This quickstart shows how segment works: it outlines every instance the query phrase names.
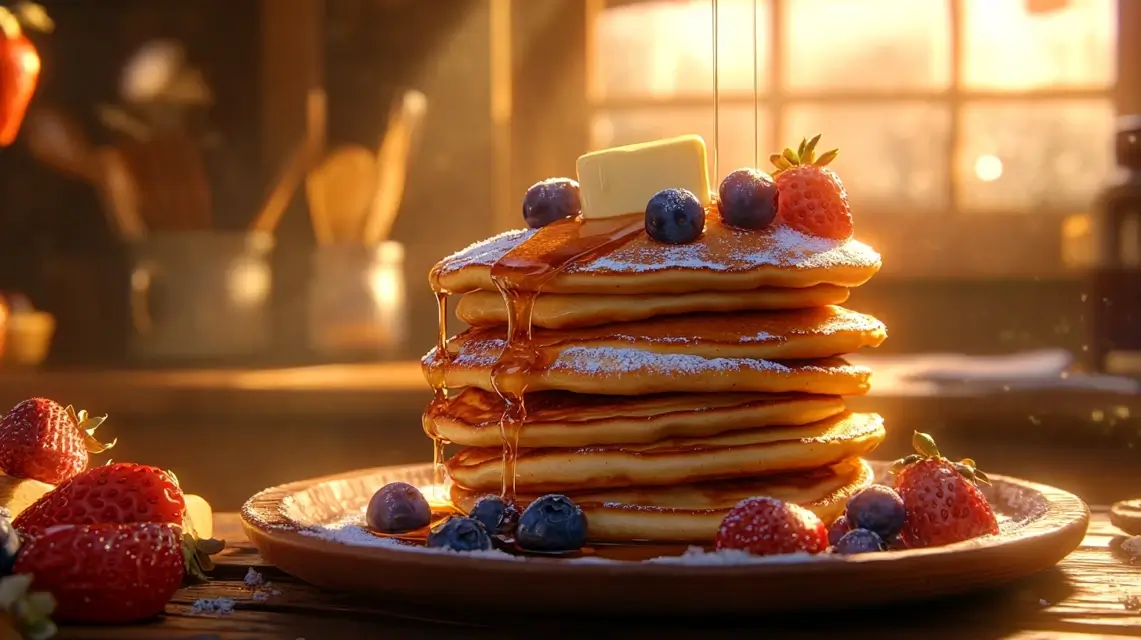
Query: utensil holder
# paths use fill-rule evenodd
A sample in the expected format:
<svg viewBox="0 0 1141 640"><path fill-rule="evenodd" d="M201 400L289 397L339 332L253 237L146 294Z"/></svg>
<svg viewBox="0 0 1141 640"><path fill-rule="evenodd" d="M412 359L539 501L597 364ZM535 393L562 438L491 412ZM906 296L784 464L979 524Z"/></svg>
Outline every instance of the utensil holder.
<svg viewBox="0 0 1141 640"><path fill-rule="evenodd" d="M348 245L330 245L318 247L313 256L313 267L309 290L308 329L310 349L314 354L326 359L390 359L397 357L407 335L404 269L404 247L397 242L387 241L374 246Z"/></svg>
<svg viewBox="0 0 1141 640"><path fill-rule="evenodd" d="M146 361L230 361L262 354L270 344L271 330L269 302L273 282L269 257L274 245L272 236L258 232L195 231L155 234L129 247L132 332L131 351L135 359Z"/></svg>

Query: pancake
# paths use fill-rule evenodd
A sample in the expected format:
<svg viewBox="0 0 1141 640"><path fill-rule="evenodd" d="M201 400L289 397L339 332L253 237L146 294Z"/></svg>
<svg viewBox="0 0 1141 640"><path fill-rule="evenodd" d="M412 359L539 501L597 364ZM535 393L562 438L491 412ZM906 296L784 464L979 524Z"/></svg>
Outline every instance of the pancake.
<svg viewBox="0 0 1141 640"><path fill-rule="evenodd" d="M701 438L673 438L651 443L571 448L520 449L516 459L515 486L521 492L545 492L633 486L660 486L764 475L827 466L871 452L885 437L882 418L876 414L846 413L807 425L738 430ZM502 447L464 448L445 463L453 483L468 489L488 491L502 488Z"/></svg>
<svg viewBox="0 0 1141 640"><path fill-rule="evenodd" d="M855 288L868 280L880 269L881 257L871 247L852 239L840 241L804 235L786 226L776 225L760 231L740 230L724 226L715 211L706 216L705 232L695 243L676 245L661 244L642 232L625 244L603 255L573 264L543 286L544 293L622 294L626 295L750 290L766 287L802 288L822 284ZM477 290L496 291L490 276L490 267L511 250L543 230L510 231L474 244L442 260L433 270L433 286L436 290L460 294Z"/></svg>
<svg viewBox="0 0 1141 640"><path fill-rule="evenodd" d="M803 394L672 394L626 397L572 394L550 390L526 396L527 422L520 430L518 445L522 447L572 447L632 443L648 443L669 438L710 436L729 431L769 426L810 424L842 413L845 405L841 397ZM438 412L432 412L436 433L446 441L463 446L482 447L500 447L502 442L499 424L506 406L496 393L471 388L449 399Z"/></svg>
<svg viewBox="0 0 1141 640"><path fill-rule="evenodd" d="M630 349L579 347L564 350L554 362L529 373L527 391L563 390L576 393L624 396L676 392L767 392L776 393L793 392L832 395L862 395L868 392L872 372L868 367L851 364L841 358L781 362L755 359L704 358L699 356L657 354ZM426 377L434 370L449 389L471 387L493 392L492 373L498 354L496 350L462 353L439 367L437 352L434 348L421 360Z"/></svg>
<svg viewBox="0 0 1141 640"><path fill-rule="evenodd" d="M799 309L844 303L850 294L848 289L829 283L803 288L764 288L747 291L725 292L719 291L678 294L596 295L540 294L536 299L532 314L532 327L554 329L576 328L642 320L660 316L710 312ZM461 297L454 311L457 317L471 326L480 327L503 325L507 324L507 309L500 293L487 291L474 291Z"/></svg>
<svg viewBox="0 0 1141 640"><path fill-rule="evenodd" d="M619 542L642 541L708 544L713 541L721 521L730 509L742 499L757 496L767 496L799 505L814 512L827 524L844 512L847 498L873 482L873 471L863 460L851 459L830 467L792 474L667 487L639 487L567 493L587 514L589 538L594 542ZM471 491L453 484L450 497L454 505L466 513L486 491ZM537 498L538 494L519 494L517 498L524 506Z"/></svg>

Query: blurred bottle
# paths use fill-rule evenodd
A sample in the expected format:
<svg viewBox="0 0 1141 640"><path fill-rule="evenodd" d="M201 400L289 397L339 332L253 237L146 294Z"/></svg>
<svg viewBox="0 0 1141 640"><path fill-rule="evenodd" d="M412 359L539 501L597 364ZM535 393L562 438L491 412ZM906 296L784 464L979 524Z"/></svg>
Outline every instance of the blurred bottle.
<svg viewBox="0 0 1141 640"><path fill-rule="evenodd" d="M1097 211L1099 234L1098 259L1092 271L1091 285L1087 300L1092 322L1091 352L1094 366L1108 373L1141 376L1141 114L1119 117L1115 143L1115 152L1118 169L1099 197Z"/></svg>

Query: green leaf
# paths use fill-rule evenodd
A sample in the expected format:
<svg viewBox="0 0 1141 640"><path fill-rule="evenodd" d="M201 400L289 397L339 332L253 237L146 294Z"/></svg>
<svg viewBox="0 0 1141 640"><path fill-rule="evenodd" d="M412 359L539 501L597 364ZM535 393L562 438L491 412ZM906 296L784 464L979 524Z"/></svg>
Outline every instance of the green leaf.
<svg viewBox="0 0 1141 640"><path fill-rule="evenodd" d="M912 440L912 446L918 453L925 457L942 457L935 442L931 436L927 434L915 431Z"/></svg>
<svg viewBox="0 0 1141 640"><path fill-rule="evenodd" d="M838 149L833 149L823 154L814 161L815 166L823 167L833 162L838 155L839 151Z"/></svg>
<svg viewBox="0 0 1141 640"><path fill-rule="evenodd" d="M988 476L983 472L979 470L975 469L973 472L974 479L978 482L986 485L991 487L991 482Z"/></svg>
<svg viewBox="0 0 1141 640"><path fill-rule="evenodd" d="M770 160L774 166L781 170L789 169L792 166L782 155L778 154L773 154L770 156Z"/></svg>
<svg viewBox="0 0 1141 640"><path fill-rule="evenodd" d="M814 164L815 154L815 149L821 137L821 134L817 134L810 139L804 147L800 155L801 158L805 164Z"/></svg>
<svg viewBox="0 0 1141 640"><path fill-rule="evenodd" d="M783 158L792 166L800 165L800 160L796 153L792 149L786 148L782 154Z"/></svg>
<svg viewBox="0 0 1141 640"><path fill-rule="evenodd" d="M806 158L806 148L808 144L807 138L802 138L797 150L797 157L802 158Z"/></svg>
<svg viewBox="0 0 1141 640"><path fill-rule="evenodd" d="M965 458L961 460L960 459L959 463L966 466L973 468L977 467L977 463L972 459L968 458Z"/></svg>

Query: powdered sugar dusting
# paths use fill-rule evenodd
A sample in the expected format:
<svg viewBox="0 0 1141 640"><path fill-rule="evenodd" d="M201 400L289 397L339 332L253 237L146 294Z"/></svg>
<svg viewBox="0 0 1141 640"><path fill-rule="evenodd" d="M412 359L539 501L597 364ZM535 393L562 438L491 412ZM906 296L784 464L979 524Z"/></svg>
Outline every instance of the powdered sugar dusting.
<svg viewBox="0 0 1141 640"><path fill-rule="evenodd" d="M750 554L744 551L733 549L726 549L714 551L709 551L700 547L691 546L680 556L664 556L647 560L651 564L659 564L693 566L729 566L740 565L800 563L836 559L826 555L815 555L803 552L777 555L761 556Z"/></svg>
<svg viewBox="0 0 1141 640"><path fill-rule="evenodd" d="M463 249L445 258L440 262L441 272L446 273L456 271L468 266L490 266L496 262L512 249L521 244L536 233L537 229L519 229L505 232L484 240L474 243Z"/></svg>
<svg viewBox="0 0 1141 640"><path fill-rule="evenodd" d="M668 245L640 237L605 256L568 267L567 273L613 272L622 273L654 272L671 269L735 272L764 267L781 267L801 269L824 269L842 267L870 267L880 265L880 256L869 246L853 239L837 240L806 235L787 226L779 225L761 232L733 230L718 225L712 229L709 222L704 238L690 244ZM446 258L440 263L441 273L449 273L471 266L491 266L512 249L534 234L536 230L526 229L506 232L472 245Z"/></svg>
<svg viewBox="0 0 1141 640"><path fill-rule="evenodd" d="M492 559L512 561L519 561L524 559L497 550L462 552L436 548L430 548L420 545L405 543L395 539L374 535L364 527L363 516L358 513L353 513L335 521L321 525L312 525L298 531L301 535L352 546L375 547L412 552L486 557Z"/></svg>
<svg viewBox="0 0 1141 640"><path fill-rule="evenodd" d="M550 371L562 371L597 376L649 373L679 375L698 375L706 373L750 371L790 374L795 370L776 361L746 358L709 358L686 354L666 354L630 348L575 346L564 349L550 367ZM797 365L796 371L871 373L867 368L844 364L835 366Z"/></svg>

